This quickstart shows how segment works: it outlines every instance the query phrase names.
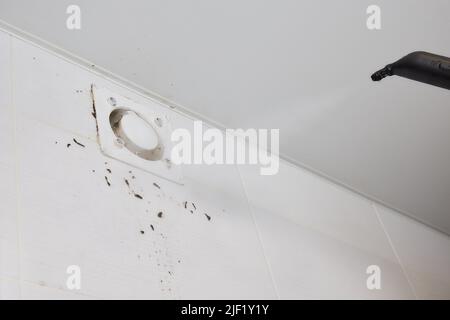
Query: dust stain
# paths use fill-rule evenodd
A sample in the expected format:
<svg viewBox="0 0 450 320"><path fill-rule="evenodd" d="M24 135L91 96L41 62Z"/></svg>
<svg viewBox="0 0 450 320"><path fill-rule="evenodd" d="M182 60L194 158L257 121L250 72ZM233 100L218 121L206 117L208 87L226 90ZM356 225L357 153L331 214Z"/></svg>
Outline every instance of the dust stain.
<svg viewBox="0 0 450 320"><path fill-rule="evenodd" d="M85 145L79 142L74 138L73 137L73 142L82 147L85 148Z"/></svg>
<svg viewBox="0 0 450 320"><path fill-rule="evenodd" d="M96 126L97 139L98 139L99 133L99 131L97 119L97 113L95 103L94 89L94 85L92 84L91 83L91 88L90 92L92 101L92 110L91 114L95 120Z"/></svg>

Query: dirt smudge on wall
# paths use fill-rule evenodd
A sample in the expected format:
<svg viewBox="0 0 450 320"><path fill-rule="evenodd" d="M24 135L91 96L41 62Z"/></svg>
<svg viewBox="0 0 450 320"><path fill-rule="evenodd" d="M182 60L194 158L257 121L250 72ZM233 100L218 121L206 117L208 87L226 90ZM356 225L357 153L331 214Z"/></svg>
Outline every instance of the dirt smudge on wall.
<svg viewBox="0 0 450 320"><path fill-rule="evenodd" d="M73 142L82 147L85 148L85 145L79 142L74 138L73 137Z"/></svg>

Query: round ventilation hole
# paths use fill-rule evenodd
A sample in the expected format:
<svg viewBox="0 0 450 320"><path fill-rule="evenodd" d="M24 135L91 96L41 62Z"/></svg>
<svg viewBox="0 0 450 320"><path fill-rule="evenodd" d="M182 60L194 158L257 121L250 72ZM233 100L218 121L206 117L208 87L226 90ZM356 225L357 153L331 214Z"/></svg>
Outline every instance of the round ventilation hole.
<svg viewBox="0 0 450 320"><path fill-rule="evenodd" d="M131 152L144 159L153 161L160 160L163 155L163 146L157 133L150 123L143 118L137 113L131 110L125 109L116 109L111 112L109 119L111 127L120 144L126 148Z"/></svg>

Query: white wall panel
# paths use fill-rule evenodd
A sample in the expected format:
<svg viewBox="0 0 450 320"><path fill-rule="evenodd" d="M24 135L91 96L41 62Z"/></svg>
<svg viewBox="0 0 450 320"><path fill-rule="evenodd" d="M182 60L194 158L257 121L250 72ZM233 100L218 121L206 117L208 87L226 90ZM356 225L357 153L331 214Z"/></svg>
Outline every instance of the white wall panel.
<svg viewBox="0 0 450 320"><path fill-rule="evenodd" d="M260 230L262 240L281 297L314 299L325 298L383 298L387 299L414 298L413 293L369 201L308 172L281 162L280 172L273 176L261 176L256 166L240 166L245 187ZM369 290L366 286L366 268L371 265L378 265L383 273L381 290Z"/></svg>
<svg viewBox="0 0 450 320"><path fill-rule="evenodd" d="M18 219L16 208L17 201L16 196L16 187L14 173L14 168L3 166L5 165L0 164L0 179L1 177L0 190L1 197L0 206L0 277L6 277L18 280L19 274L18 226L17 228Z"/></svg>
<svg viewBox="0 0 450 320"><path fill-rule="evenodd" d="M13 300L20 299L21 295L20 294L20 284L18 280L8 279L10 278L4 278L0 277L0 300Z"/></svg>
<svg viewBox="0 0 450 320"><path fill-rule="evenodd" d="M447 236L416 221L409 219L391 210L379 206L377 208L381 219L386 229L399 257L419 299L450 299L450 238Z"/></svg>
<svg viewBox="0 0 450 320"><path fill-rule="evenodd" d="M0 140L4 152L0 160L0 196L0 298L88 299L103 298L236 298L415 298L408 277L420 297L434 296L436 286L440 297L450 296L445 280L436 285L436 279L450 279L445 272L446 255L437 253L432 258L443 266L427 269L427 277L410 274L408 266L415 264L401 255L410 248L393 237L388 238L371 202L306 171L282 162L279 174L271 177L260 176L257 168L249 166L216 166L196 165L183 167L185 185L178 185L104 156L98 146L89 90L92 83L103 86L143 104L149 101L146 97L28 42L0 33L0 62L5 69L14 71L8 77L0 76L2 97L9 97L4 104L14 121L3 121L1 136L12 140ZM383 273L382 291L369 291L366 287L366 267L371 264L379 265ZM429 239L428 233L416 232L416 241L424 240L422 250L444 251L448 248L447 237ZM82 288L77 291L68 291L66 267L79 264L82 271ZM186 128L192 132L193 120L162 106L157 110L170 116L173 128ZM403 218L395 226L409 228L410 220ZM389 232L392 226L380 215ZM141 195L143 199L135 198L134 193ZM74 143L74 138L85 146Z"/></svg>
<svg viewBox="0 0 450 320"><path fill-rule="evenodd" d="M0 163L11 165L13 165L14 161L14 122L11 95L11 45L10 36L0 31L0 110L1 114L0 119Z"/></svg>
<svg viewBox="0 0 450 320"><path fill-rule="evenodd" d="M0 207L0 278L5 278L0 281L0 297L10 297L8 290L14 288L13 281L17 281L19 276L19 261L17 216L16 211L17 200L16 195L14 133L15 120L12 106L11 93L11 41L10 36L0 31L0 110L1 114L0 119Z"/></svg>
<svg viewBox="0 0 450 320"><path fill-rule="evenodd" d="M18 111L18 146L20 177L22 280L55 290L65 290L66 267L73 264L81 266L83 273L83 285L80 294L103 298L276 298L273 286L242 188L236 167L186 167L184 171L186 182L184 186L177 185L108 158L101 153L95 139L95 121L91 114L92 106L89 90L91 83L108 86L145 103L145 99L118 87L74 65L16 39L14 43L17 99L15 105ZM192 121L173 113L173 126L192 127ZM132 190L144 198L137 199L124 182L129 181ZM73 142L73 138L86 146L82 147ZM157 212L163 212L163 217L158 219ZM184 208L184 201L188 201L188 209ZM107 185L105 175L111 185Z"/></svg>

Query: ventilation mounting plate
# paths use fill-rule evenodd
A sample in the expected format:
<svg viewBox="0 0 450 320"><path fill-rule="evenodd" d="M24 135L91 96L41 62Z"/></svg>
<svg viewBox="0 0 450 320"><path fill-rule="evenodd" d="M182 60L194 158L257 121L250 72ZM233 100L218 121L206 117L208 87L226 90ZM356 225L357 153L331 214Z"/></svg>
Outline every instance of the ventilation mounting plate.
<svg viewBox="0 0 450 320"><path fill-rule="evenodd" d="M171 143L170 137L171 129L169 117L161 113L160 107L157 102L151 102L143 105L104 88L98 88L93 84L92 89L92 95L94 102L100 148L105 155L156 175L174 182L181 184L182 176L180 166L173 164L170 159Z"/></svg>

